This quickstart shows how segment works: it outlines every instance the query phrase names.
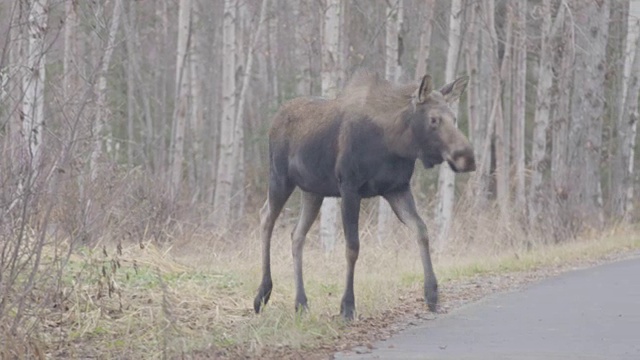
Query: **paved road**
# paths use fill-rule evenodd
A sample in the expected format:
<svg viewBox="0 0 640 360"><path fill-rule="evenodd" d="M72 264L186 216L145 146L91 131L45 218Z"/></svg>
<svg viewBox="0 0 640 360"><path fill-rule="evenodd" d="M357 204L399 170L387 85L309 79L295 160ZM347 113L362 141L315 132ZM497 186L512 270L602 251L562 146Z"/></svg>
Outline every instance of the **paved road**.
<svg viewBox="0 0 640 360"><path fill-rule="evenodd" d="M464 360L603 359L611 360L618 359L640 360L640 257L591 268L566 273L558 277L546 280L520 291L492 296L416 327L410 328L383 342L376 343L373 351L368 354L337 354L335 359L459 359Z"/></svg>

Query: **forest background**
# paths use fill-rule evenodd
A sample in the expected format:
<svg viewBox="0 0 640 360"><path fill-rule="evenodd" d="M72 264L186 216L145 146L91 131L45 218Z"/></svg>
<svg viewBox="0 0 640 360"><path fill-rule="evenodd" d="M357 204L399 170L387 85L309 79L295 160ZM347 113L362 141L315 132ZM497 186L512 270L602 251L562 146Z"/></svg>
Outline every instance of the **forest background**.
<svg viewBox="0 0 640 360"><path fill-rule="evenodd" d="M471 77L466 94L456 106L459 126L471 140L479 167L475 173L454 176L446 164L432 171L417 167L412 184L422 216L427 220L436 256L456 256L479 248L488 253L529 251L537 247L567 242L638 221L636 135L640 81L640 0L396 0L376 1L354 0L169 0L147 1L105 0L2 0L0 4L0 318L0 335L16 340L16 349L49 349L53 340L41 338L53 305L61 307L83 284L111 294L120 291L117 270L131 244L186 253L206 252L220 269L231 265L223 260L249 256L257 264L257 211L266 198L268 166L267 134L271 117L282 103L297 96L335 97L354 72L365 67L398 84L416 81L427 72L441 85L463 74ZM377 244L376 252L416 246L395 236L400 226L383 200L371 199L363 204L364 243ZM337 199L325 199L318 228L313 230L307 246L331 257L341 238ZM279 221L283 238L295 222L300 201L294 194ZM68 345L72 332L61 331L60 340ZM160 274L157 286L167 291ZM257 265L246 271L254 276ZM72 325L82 328L79 318Z"/></svg>

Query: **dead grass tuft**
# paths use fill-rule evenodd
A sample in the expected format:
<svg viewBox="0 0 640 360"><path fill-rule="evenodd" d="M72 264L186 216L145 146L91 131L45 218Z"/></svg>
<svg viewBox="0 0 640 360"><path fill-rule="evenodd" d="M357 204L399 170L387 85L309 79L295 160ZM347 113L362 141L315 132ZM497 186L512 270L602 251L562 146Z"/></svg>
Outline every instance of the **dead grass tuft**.
<svg viewBox="0 0 640 360"><path fill-rule="evenodd" d="M362 245L356 273L356 299L359 320L347 326L337 315L344 285L345 263L342 246L327 255L320 246L316 228L309 235L305 252L305 282L311 312L299 316L293 310L294 288L289 234L293 225L287 217L278 223L272 246L272 266L274 289L270 303L259 317L253 313L252 302L260 280L260 248L256 220L246 222L247 231L218 233L201 230L185 232L170 243L159 243L151 236L145 241L111 242L102 240L95 248L84 247L73 253L65 267L56 301L39 313L35 338L26 343L10 338L2 326L4 347L0 349L2 357L35 357L45 356L79 358L192 358L213 357L217 358L258 357L267 358L304 357L367 342L370 338L379 336L379 329L389 327L402 315L419 305L427 317L426 306L422 305L422 269L415 239L394 220L394 237L383 243L378 242L371 230L374 216L365 211L362 217ZM469 221L456 223L451 242L435 253L434 260L445 303L458 279L531 271L544 266L558 267L640 247L640 236L634 227L615 226L605 233L589 234L557 244L551 241L523 241L527 235L517 227L498 227L488 211ZM46 248L45 253L62 250Z"/></svg>

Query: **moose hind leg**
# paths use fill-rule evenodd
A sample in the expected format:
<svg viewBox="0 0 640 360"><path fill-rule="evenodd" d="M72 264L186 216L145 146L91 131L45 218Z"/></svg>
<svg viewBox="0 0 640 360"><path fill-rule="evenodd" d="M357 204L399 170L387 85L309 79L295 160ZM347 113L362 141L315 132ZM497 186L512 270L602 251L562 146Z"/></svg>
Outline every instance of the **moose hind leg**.
<svg viewBox="0 0 640 360"><path fill-rule="evenodd" d="M275 222L281 211L284 205L295 187L288 184L270 181L268 198L260 212L261 222L262 261L262 280L258 290L258 293L254 300L254 309L257 314L268 301L270 297L272 289L272 281L270 265L270 251L271 239Z"/></svg>
<svg viewBox="0 0 640 360"><path fill-rule="evenodd" d="M437 280L434 272L429 249L429 240L426 225L417 212L413 196L409 190L392 193L384 196L399 219L403 223L415 231L419 245L424 275L424 294L429 310L433 312L437 311L438 295L438 289Z"/></svg>
<svg viewBox="0 0 640 360"><path fill-rule="evenodd" d="M302 192L302 207L299 219L295 228L292 233L292 253L294 265L294 274L296 291L295 306L296 312L306 311L308 307L306 294L304 288L303 275L303 250L306 236L317 216L321 207L323 201L323 197L318 195L306 192Z"/></svg>
<svg viewBox="0 0 640 360"><path fill-rule="evenodd" d="M355 265L359 255L359 237L358 228L359 214L361 198L356 192L342 192L342 216L346 245L346 250L347 270L345 291L341 303L341 308L340 312L342 317L348 321L352 320L355 316L354 274L355 270Z"/></svg>

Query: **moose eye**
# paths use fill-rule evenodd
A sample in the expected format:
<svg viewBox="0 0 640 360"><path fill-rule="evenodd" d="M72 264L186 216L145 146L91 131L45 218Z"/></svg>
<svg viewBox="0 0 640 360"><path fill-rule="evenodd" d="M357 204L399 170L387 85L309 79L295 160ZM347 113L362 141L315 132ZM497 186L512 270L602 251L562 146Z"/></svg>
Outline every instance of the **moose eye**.
<svg viewBox="0 0 640 360"><path fill-rule="evenodd" d="M437 126L440 122L440 118L438 117L430 117L430 124L434 126Z"/></svg>

